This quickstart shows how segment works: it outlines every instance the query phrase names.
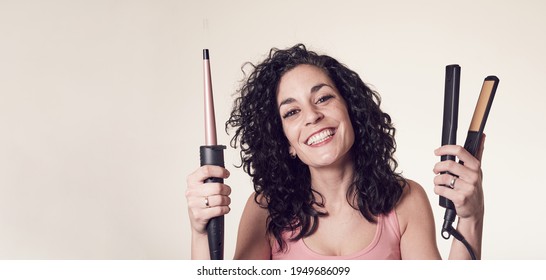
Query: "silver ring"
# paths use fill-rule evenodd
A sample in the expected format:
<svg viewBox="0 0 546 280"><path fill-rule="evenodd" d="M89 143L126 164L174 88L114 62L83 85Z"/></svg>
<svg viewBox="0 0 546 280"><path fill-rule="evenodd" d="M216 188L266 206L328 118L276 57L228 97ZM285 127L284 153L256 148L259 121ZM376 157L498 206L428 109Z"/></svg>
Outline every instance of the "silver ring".
<svg viewBox="0 0 546 280"><path fill-rule="evenodd" d="M210 208L209 201L208 197L206 195L205 198L205 206L208 208Z"/></svg>
<svg viewBox="0 0 546 280"><path fill-rule="evenodd" d="M458 178L457 176L453 176L453 177L450 183L449 182L449 186L451 189L455 189L454 188L455 183Z"/></svg>

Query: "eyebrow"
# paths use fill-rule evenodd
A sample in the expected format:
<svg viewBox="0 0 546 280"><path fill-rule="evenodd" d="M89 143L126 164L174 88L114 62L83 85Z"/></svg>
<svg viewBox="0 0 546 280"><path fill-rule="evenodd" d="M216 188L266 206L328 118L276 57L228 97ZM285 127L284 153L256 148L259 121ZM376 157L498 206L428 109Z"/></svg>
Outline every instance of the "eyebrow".
<svg viewBox="0 0 546 280"><path fill-rule="evenodd" d="M311 88L310 93L313 94L319 91L322 87L326 86L332 88L331 86L325 83L321 83L316 85ZM295 99L293 98L288 98L284 100L279 104L279 108L284 105L289 104L295 102Z"/></svg>

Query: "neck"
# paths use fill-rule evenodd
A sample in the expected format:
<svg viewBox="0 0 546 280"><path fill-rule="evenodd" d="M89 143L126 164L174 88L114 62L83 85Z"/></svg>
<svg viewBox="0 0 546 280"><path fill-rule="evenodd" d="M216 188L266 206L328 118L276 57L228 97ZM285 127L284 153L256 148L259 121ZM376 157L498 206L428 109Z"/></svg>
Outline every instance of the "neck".
<svg viewBox="0 0 546 280"><path fill-rule="evenodd" d="M337 205L342 205L347 204L347 194L350 184L352 183L354 171L354 166L352 161L348 160L343 163L334 166L322 167L310 167L311 183L312 188L321 194L324 198L326 200L327 208Z"/></svg>

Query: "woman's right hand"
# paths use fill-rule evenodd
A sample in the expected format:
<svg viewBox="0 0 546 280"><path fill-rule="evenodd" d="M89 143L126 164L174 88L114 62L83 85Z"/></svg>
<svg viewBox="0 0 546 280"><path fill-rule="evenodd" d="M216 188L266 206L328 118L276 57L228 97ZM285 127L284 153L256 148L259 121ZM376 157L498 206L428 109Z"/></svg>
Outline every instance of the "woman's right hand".
<svg viewBox="0 0 546 280"><path fill-rule="evenodd" d="M222 167L210 165L206 165L200 167L187 177L187 187L185 195L187 200L189 217L192 229L196 234L206 234L206 226L209 220L215 217L227 214L230 210L229 206L231 201L229 196L231 192L231 187L223 183L204 183L205 180L212 177L226 179L230 174L228 170Z"/></svg>

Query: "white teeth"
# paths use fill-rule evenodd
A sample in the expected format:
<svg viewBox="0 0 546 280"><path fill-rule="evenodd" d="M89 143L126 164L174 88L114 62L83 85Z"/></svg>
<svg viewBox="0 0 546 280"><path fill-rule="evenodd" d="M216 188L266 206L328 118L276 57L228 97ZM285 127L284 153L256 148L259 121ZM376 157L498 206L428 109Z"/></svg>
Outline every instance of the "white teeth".
<svg viewBox="0 0 546 280"><path fill-rule="evenodd" d="M307 145L312 145L320 143L326 140L331 137L334 133L335 132L331 129L326 129L316 134L309 138L307 142Z"/></svg>

